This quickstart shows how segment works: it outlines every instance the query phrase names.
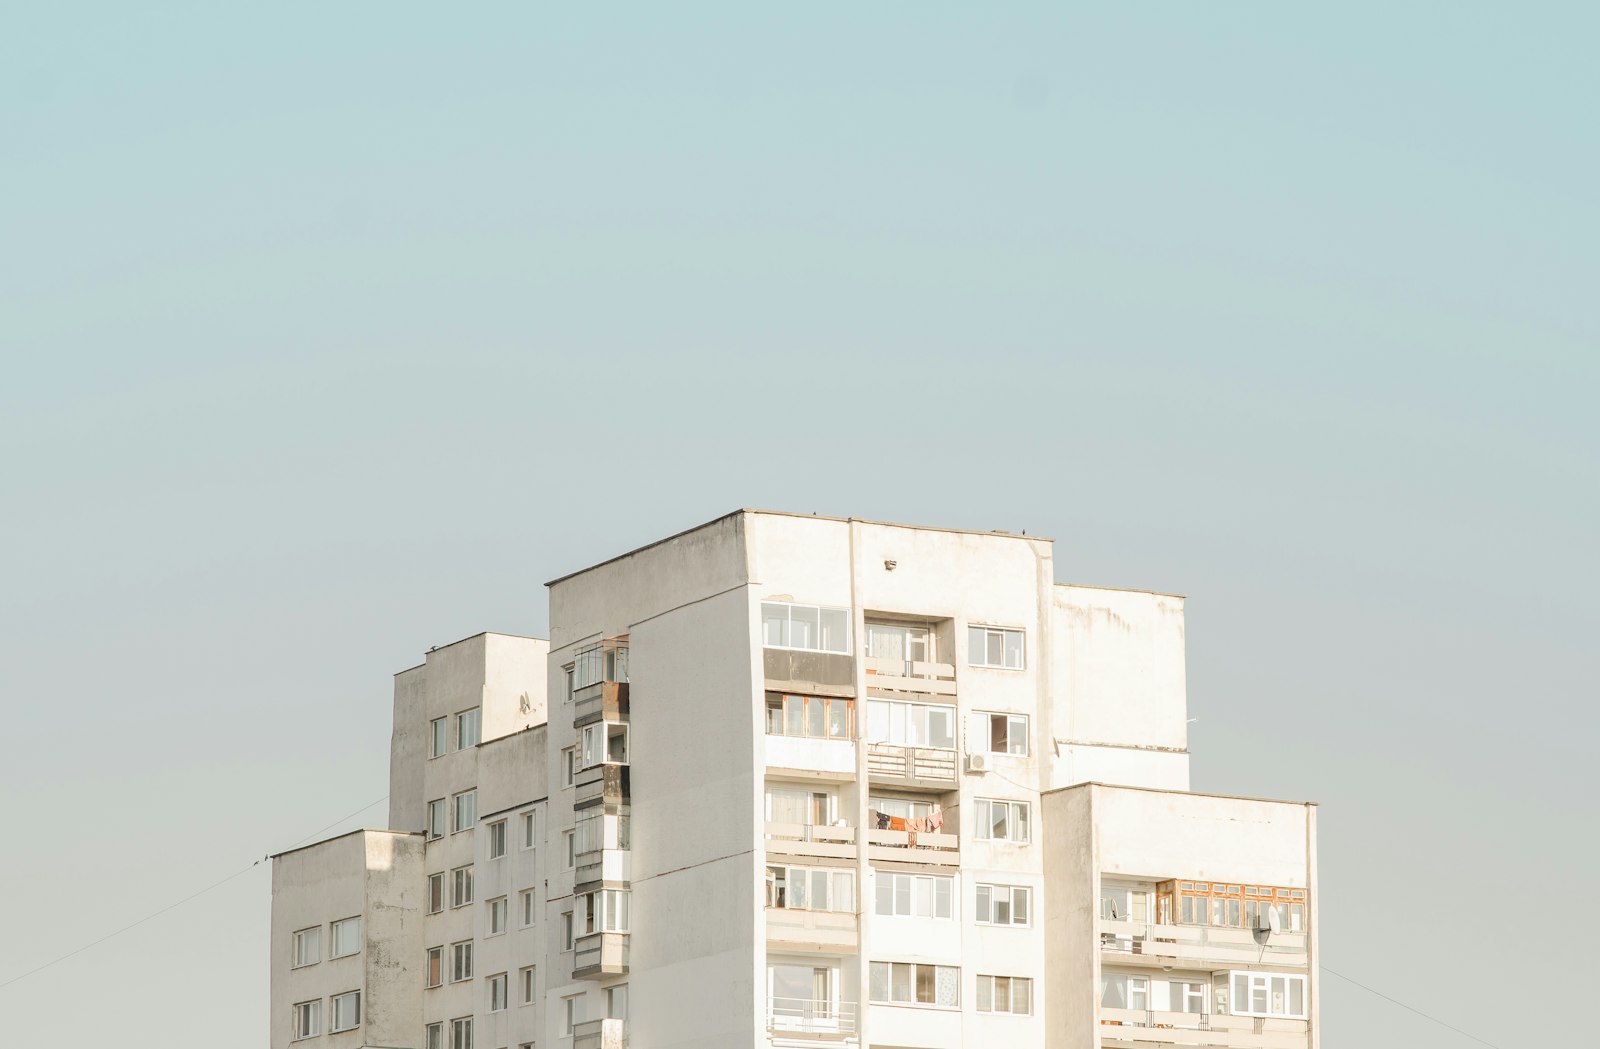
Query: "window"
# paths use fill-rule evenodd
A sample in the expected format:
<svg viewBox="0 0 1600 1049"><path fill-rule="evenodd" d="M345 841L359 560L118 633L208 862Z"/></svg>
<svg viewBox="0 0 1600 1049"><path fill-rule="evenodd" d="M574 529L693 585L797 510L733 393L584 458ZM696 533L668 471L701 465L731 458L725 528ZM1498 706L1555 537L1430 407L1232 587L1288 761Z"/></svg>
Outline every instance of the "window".
<svg viewBox="0 0 1600 1049"><path fill-rule="evenodd" d="M576 865L576 837L575 830L564 830L562 834L564 865L565 869L573 869Z"/></svg>
<svg viewBox="0 0 1600 1049"><path fill-rule="evenodd" d="M1099 894L1099 915L1102 920L1144 922L1149 921L1149 890L1147 886L1124 884L1108 879L1102 882Z"/></svg>
<svg viewBox="0 0 1600 1049"><path fill-rule="evenodd" d="M321 1032L321 1009L322 1003L320 999L296 1004L293 1007L293 1039L300 1039L318 1036Z"/></svg>
<svg viewBox="0 0 1600 1049"><path fill-rule="evenodd" d="M869 816L874 812L909 820L926 818L932 815L936 809L934 803L923 800L882 796L869 797Z"/></svg>
<svg viewBox="0 0 1600 1049"><path fill-rule="evenodd" d="M954 878L947 876L929 876L887 871L875 871L875 913L879 915L948 919L953 917Z"/></svg>
<svg viewBox="0 0 1600 1049"><path fill-rule="evenodd" d="M1027 1015L1031 1014L1031 978L979 975L977 979L977 1011L982 1012Z"/></svg>
<svg viewBox="0 0 1600 1049"><path fill-rule="evenodd" d="M474 886L473 869L470 865L454 869L452 873L453 884L452 907L461 907L472 903L474 898Z"/></svg>
<svg viewBox="0 0 1600 1049"><path fill-rule="evenodd" d="M461 712L456 715L457 739L457 749L465 749L476 746L480 741L481 709L475 708L470 710Z"/></svg>
<svg viewBox="0 0 1600 1049"><path fill-rule="evenodd" d="M508 903L507 898L502 896L488 901L488 935L497 935L505 932L507 925Z"/></svg>
<svg viewBox="0 0 1600 1049"><path fill-rule="evenodd" d="M960 970L955 967L896 962L870 962L869 995L871 1001L883 1003L955 1007L959 1005Z"/></svg>
<svg viewBox="0 0 1600 1049"><path fill-rule="evenodd" d="M1207 1010L1205 1000L1205 985L1199 982L1189 981L1171 981L1169 987L1170 1011L1194 1014L1205 1014Z"/></svg>
<svg viewBox="0 0 1600 1049"><path fill-rule="evenodd" d="M330 1031L335 1032L350 1030L361 1024L361 991L351 991L332 997L331 1002L332 1021Z"/></svg>
<svg viewBox="0 0 1600 1049"><path fill-rule="evenodd" d="M519 972L520 1004L525 1005L535 1004L536 998L536 967L523 967Z"/></svg>
<svg viewBox="0 0 1600 1049"><path fill-rule="evenodd" d="M625 983L608 988L604 991L606 1018L621 1020L627 1020L627 1007L628 989Z"/></svg>
<svg viewBox="0 0 1600 1049"><path fill-rule="evenodd" d="M933 659L928 626L917 626L866 622L865 626L866 638L866 654L869 659L885 660L906 663L927 662ZM867 672L872 675L873 669L869 668ZM903 670L892 671L898 674Z"/></svg>
<svg viewBox="0 0 1600 1049"><path fill-rule="evenodd" d="M560 1034L565 1036L573 1034L573 1030L582 1020L582 994L563 998L562 1025Z"/></svg>
<svg viewBox="0 0 1600 1049"><path fill-rule="evenodd" d="M583 894L578 897L578 910L583 935L599 932L628 932L630 921L630 891L608 889Z"/></svg>
<svg viewBox="0 0 1600 1049"><path fill-rule="evenodd" d="M853 913L855 909L854 898L854 872L846 870L768 865L766 869L766 907Z"/></svg>
<svg viewBox="0 0 1600 1049"><path fill-rule="evenodd" d="M1230 973L1231 998L1229 1011L1234 1015L1276 1018L1305 1019L1305 976L1267 973L1234 971Z"/></svg>
<svg viewBox="0 0 1600 1049"><path fill-rule="evenodd" d="M474 945L472 941L463 941L451 945L452 955L451 982L460 982L471 979L473 970L473 949Z"/></svg>
<svg viewBox="0 0 1600 1049"><path fill-rule="evenodd" d="M597 643L576 651L574 655L572 686L574 690L584 689L604 680L603 671L602 646Z"/></svg>
<svg viewBox="0 0 1600 1049"><path fill-rule="evenodd" d="M451 1020L451 1049L473 1049L473 1020L470 1016Z"/></svg>
<svg viewBox="0 0 1600 1049"><path fill-rule="evenodd" d="M521 849L534 849L537 843L536 828L536 810L530 810L521 814L522 838Z"/></svg>
<svg viewBox="0 0 1600 1049"><path fill-rule="evenodd" d="M834 697L810 696L768 692L766 697L767 715L767 734L814 738L849 740L853 738L853 700Z"/></svg>
<svg viewBox="0 0 1600 1049"><path fill-rule="evenodd" d="M1029 926L1030 920L1031 890L1027 887L979 883L976 888L976 908L975 921L980 924L1015 926Z"/></svg>
<svg viewBox="0 0 1600 1049"><path fill-rule="evenodd" d="M321 960L321 926L295 931L293 935L291 968L296 968L316 964Z"/></svg>
<svg viewBox="0 0 1600 1049"><path fill-rule="evenodd" d="M433 914L439 913L444 909L445 887L445 876L443 872L428 875L428 888L427 905L428 913Z"/></svg>
<svg viewBox="0 0 1600 1049"><path fill-rule="evenodd" d="M767 788L765 800L766 817L769 821L810 826L825 826L832 822L837 807L834 795L825 791L813 791L797 787L772 786Z"/></svg>
<svg viewBox="0 0 1600 1049"><path fill-rule="evenodd" d="M1029 805L1025 802L976 799L975 804L975 837L980 840L1000 840L1024 843L1030 841L1029 818Z"/></svg>
<svg viewBox="0 0 1600 1049"><path fill-rule="evenodd" d="M985 715L989 722L989 734L988 749L990 753L1019 755L1026 755L1028 751L1028 718L1024 715L992 713Z"/></svg>
<svg viewBox="0 0 1600 1049"><path fill-rule="evenodd" d="M575 924L573 911L563 911L560 916L562 951L570 951L574 950L575 934Z"/></svg>
<svg viewBox="0 0 1600 1049"><path fill-rule="evenodd" d="M968 626L968 645L969 665L976 667L989 667L1013 669L1022 669L1024 665L1024 631L1016 629L976 626Z"/></svg>
<svg viewBox="0 0 1600 1049"><path fill-rule="evenodd" d="M446 799L437 799L429 802L427 810L426 833L427 841L436 840L443 837L445 832L446 812Z"/></svg>
<svg viewBox="0 0 1600 1049"><path fill-rule="evenodd" d="M1104 973L1102 977L1102 987L1101 1006L1108 1008L1139 1010L1149 1010L1149 978L1142 976L1136 976L1119 973Z"/></svg>
<svg viewBox="0 0 1600 1049"><path fill-rule="evenodd" d="M848 654L850 650L850 609L775 602L762 602L763 640L765 647L841 653Z"/></svg>
<svg viewBox="0 0 1600 1049"><path fill-rule="evenodd" d="M575 682L575 664L569 663L563 667L565 686L563 696L563 701L568 703L572 702L576 687Z"/></svg>
<svg viewBox="0 0 1600 1049"><path fill-rule="evenodd" d="M425 964L425 986L431 988L441 986L443 982L443 946L435 946L427 949Z"/></svg>
<svg viewBox="0 0 1600 1049"><path fill-rule="evenodd" d="M506 972L488 976L489 1012L504 1011L508 1005L508 981Z"/></svg>
<svg viewBox="0 0 1600 1049"><path fill-rule="evenodd" d="M1304 932L1307 923L1306 890L1288 887L1181 881L1168 881L1156 888L1159 920L1163 923L1210 925L1250 929L1268 928L1274 914L1281 932Z"/></svg>
<svg viewBox="0 0 1600 1049"><path fill-rule="evenodd" d="M339 958L359 953L362 948L362 919L358 916L334 922L331 927L330 946L330 958Z"/></svg>
<svg viewBox="0 0 1600 1049"><path fill-rule="evenodd" d="M868 721L866 737L869 742L943 749L955 749L955 707L941 704L927 704L873 699L868 701Z"/></svg>
<svg viewBox="0 0 1600 1049"><path fill-rule="evenodd" d="M536 892L532 889L526 889L519 892L520 906L520 925L524 928L530 927L535 924L537 913Z"/></svg>
<svg viewBox="0 0 1600 1049"><path fill-rule="evenodd" d="M575 747L563 748L561 755L561 765L563 773L563 785L567 787L573 786L577 769L577 751Z"/></svg>
<svg viewBox="0 0 1600 1049"><path fill-rule="evenodd" d="M838 1000L839 970L823 966L795 963L770 963L767 967L768 993L774 1028L807 1029L816 1019L831 1019L838 1014Z"/></svg>
<svg viewBox="0 0 1600 1049"><path fill-rule="evenodd" d="M499 820L487 825L488 839L488 858L493 859L503 857L507 850L507 824L505 820Z"/></svg>
<svg viewBox="0 0 1600 1049"><path fill-rule="evenodd" d="M476 790L470 790L453 796L453 816L452 833L462 832L473 828L476 821Z"/></svg>
<svg viewBox="0 0 1600 1049"><path fill-rule="evenodd" d="M445 1049L444 1043L443 1022L429 1023L426 1028L425 1049Z"/></svg>
<svg viewBox="0 0 1600 1049"><path fill-rule="evenodd" d="M447 753L448 728L448 718L439 718L430 721L430 758L437 758Z"/></svg>
<svg viewBox="0 0 1600 1049"><path fill-rule="evenodd" d="M628 728L626 724L602 721L584 726L581 732L581 748L579 756L579 767L585 769L605 764L628 765Z"/></svg>

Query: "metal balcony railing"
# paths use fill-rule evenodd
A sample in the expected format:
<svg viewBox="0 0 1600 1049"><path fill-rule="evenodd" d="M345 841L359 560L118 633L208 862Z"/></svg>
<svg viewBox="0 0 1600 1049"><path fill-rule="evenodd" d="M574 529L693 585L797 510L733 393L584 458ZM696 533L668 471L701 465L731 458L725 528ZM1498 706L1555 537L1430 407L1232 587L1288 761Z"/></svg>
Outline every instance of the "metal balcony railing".
<svg viewBox="0 0 1600 1049"><path fill-rule="evenodd" d="M832 1035L843 1037L854 1034L856 1027L856 1003L783 997L770 997L768 1013L768 1029L775 1031L791 1031L826 1037Z"/></svg>

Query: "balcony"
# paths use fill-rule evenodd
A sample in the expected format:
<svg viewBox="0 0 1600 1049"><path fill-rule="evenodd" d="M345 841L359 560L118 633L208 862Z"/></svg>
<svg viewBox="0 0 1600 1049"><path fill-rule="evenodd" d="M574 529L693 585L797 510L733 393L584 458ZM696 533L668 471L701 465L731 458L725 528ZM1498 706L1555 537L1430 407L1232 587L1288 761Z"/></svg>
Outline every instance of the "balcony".
<svg viewBox="0 0 1600 1049"><path fill-rule="evenodd" d="M867 745L867 761L869 778L874 783L897 788L948 791L956 788L958 757L956 750L905 746L887 743L872 743Z"/></svg>
<svg viewBox="0 0 1600 1049"><path fill-rule="evenodd" d="M1264 1019L1207 1014L1159 1012L1146 1010L1101 1008L1101 1045L1111 1049L1148 1049L1152 1046L1216 1046L1231 1049L1306 1049L1308 1042L1308 1023L1302 1020Z"/></svg>
<svg viewBox="0 0 1600 1049"><path fill-rule="evenodd" d="M609 812L629 803L629 767L625 765L603 764L580 770L574 776L574 806L579 808L598 803L603 804Z"/></svg>
<svg viewBox="0 0 1600 1049"><path fill-rule="evenodd" d="M617 975L626 975L629 970L629 934L614 932L595 932L576 938L573 979L597 979Z"/></svg>
<svg viewBox="0 0 1600 1049"><path fill-rule="evenodd" d="M573 1025L573 1049L620 1049L627 1044L625 1021L618 1019L599 1019Z"/></svg>
<svg viewBox="0 0 1600 1049"><path fill-rule="evenodd" d="M770 948L804 951L823 951L834 954L855 953L858 946L858 921L855 913L775 907L767 907L766 912L767 941Z"/></svg>
<svg viewBox="0 0 1600 1049"><path fill-rule="evenodd" d="M855 1041L856 1019L856 1003L780 997L770 997L767 1026L772 1033L787 1039L802 1039L832 1042Z"/></svg>
<svg viewBox="0 0 1600 1049"><path fill-rule="evenodd" d="M580 728L595 721L628 722L630 686L626 681L601 681L574 692L573 711L574 728Z"/></svg>
<svg viewBox="0 0 1600 1049"><path fill-rule="evenodd" d="M952 833L927 833L923 832L868 829L866 833L869 859L874 862L893 862L955 867L960 865L959 837Z"/></svg>
<svg viewBox="0 0 1600 1049"><path fill-rule="evenodd" d="M793 823L768 822L765 826L766 850L769 857L781 856L803 858L854 859L857 855L856 830L850 827L816 826Z"/></svg>
<svg viewBox="0 0 1600 1049"><path fill-rule="evenodd" d="M618 886L631 882L631 851L627 849L613 849L609 848L577 854L574 881L575 891L581 892L607 885Z"/></svg>
<svg viewBox="0 0 1600 1049"><path fill-rule="evenodd" d="M1115 956L1117 964L1172 966L1199 968L1228 965L1305 967L1308 963L1306 934L1302 932L1257 933L1243 928L1193 925L1165 925L1141 921L1101 919L1097 925L1103 954Z"/></svg>
<svg viewBox="0 0 1600 1049"><path fill-rule="evenodd" d="M955 669L951 664L910 660L875 658L870 656L864 659L867 694L898 698L912 696L953 698L956 694Z"/></svg>
<svg viewBox="0 0 1600 1049"><path fill-rule="evenodd" d="M856 772L855 744L850 740L769 734L765 737L766 763L769 768L786 769L818 774L820 778L842 782L854 779Z"/></svg>

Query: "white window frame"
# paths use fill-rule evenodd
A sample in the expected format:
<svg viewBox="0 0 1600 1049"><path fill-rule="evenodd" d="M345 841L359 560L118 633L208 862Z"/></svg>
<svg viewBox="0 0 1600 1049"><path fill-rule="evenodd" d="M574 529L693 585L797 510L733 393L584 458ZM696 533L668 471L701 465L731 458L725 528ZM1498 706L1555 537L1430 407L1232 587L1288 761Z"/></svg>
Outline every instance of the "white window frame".
<svg viewBox="0 0 1600 1049"><path fill-rule="evenodd" d="M437 1021L426 1025L425 1032L424 1049L445 1049L444 1038L444 1026L443 1021Z"/></svg>
<svg viewBox="0 0 1600 1049"><path fill-rule="evenodd" d="M562 831L563 856L564 870L573 870L576 866L576 828Z"/></svg>
<svg viewBox="0 0 1600 1049"><path fill-rule="evenodd" d="M322 929L321 925L295 931L292 938L291 968L301 968L317 964L321 961ZM305 949L307 944L313 945L310 950Z"/></svg>
<svg viewBox="0 0 1600 1049"><path fill-rule="evenodd" d="M981 1013L1027 1016L1032 1015L1034 998L1032 978L1003 975L979 974L977 979L974 1011ZM1016 1009L1018 984L1025 988L1027 1003L1024 1009ZM1006 1008L998 1008L999 989L1001 980L1005 981ZM988 1001L988 1008L984 1007L985 997Z"/></svg>
<svg viewBox="0 0 1600 1049"><path fill-rule="evenodd" d="M530 850L535 848L537 844L537 810L530 809L521 813L522 842L520 846L520 850Z"/></svg>
<svg viewBox="0 0 1600 1049"><path fill-rule="evenodd" d="M291 1041L296 1041L321 1035L321 1017L322 1001L320 998L293 1004L292 1035Z"/></svg>
<svg viewBox="0 0 1600 1049"><path fill-rule="evenodd" d="M430 759L441 757L448 752L449 738L449 718L447 716L430 720L429 727Z"/></svg>
<svg viewBox="0 0 1600 1049"><path fill-rule="evenodd" d="M577 769L577 750L576 746L564 748L561 752L561 762L564 787L573 787L575 782L575 776Z"/></svg>
<svg viewBox="0 0 1600 1049"><path fill-rule="evenodd" d="M867 699L867 714L864 737L867 742L928 749L957 750L958 712L955 705L872 698ZM930 720L936 712L948 719L949 745L932 742Z"/></svg>
<svg viewBox="0 0 1600 1049"><path fill-rule="evenodd" d="M1176 979L1169 981L1169 1011L1193 1015L1208 1015L1210 1011L1206 994L1207 984L1202 980ZM1190 1009L1191 999L1196 1008Z"/></svg>
<svg viewBox="0 0 1600 1049"><path fill-rule="evenodd" d="M537 1001L536 966L524 966L519 971L520 1006L534 1005Z"/></svg>
<svg viewBox="0 0 1600 1049"><path fill-rule="evenodd" d="M596 933L627 933L631 931L631 892L626 889L601 889L577 895L575 906L575 920L582 928L576 935L590 935Z"/></svg>
<svg viewBox="0 0 1600 1049"><path fill-rule="evenodd" d="M481 707L477 707L458 712L455 716L456 728L456 745L458 750L462 750L477 746L481 741ZM469 734L468 726L472 727Z"/></svg>
<svg viewBox="0 0 1600 1049"><path fill-rule="evenodd" d="M508 930L508 898L502 895L487 901L488 927L487 936L493 936L503 934Z"/></svg>
<svg viewBox="0 0 1600 1049"><path fill-rule="evenodd" d="M451 834L473 830L477 820L476 805L476 789L474 788L451 795Z"/></svg>
<svg viewBox="0 0 1600 1049"><path fill-rule="evenodd" d="M968 664L972 667L992 669L1025 670L1027 665L1026 642L1026 632L1023 628L994 626L984 624L968 623ZM1000 635L1002 662L994 663L988 661L987 644L990 635ZM1018 639L1017 657L1019 661L1014 665L1006 662L1006 635L1016 635ZM983 644L974 646L975 635L983 634Z"/></svg>
<svg viewBox="0 0 1600 1049"><path fill-rule="evenodd" d="M354 1030L362 1024L362 1012L361 991L358 989L331 996L329 1034L345 1031ZM341 1002L353 1002L354 1014L353 1021L344 1026L339 1026L340 1022Z"/></svg>
<svg viewBox="0 0 1600 1049"><path fill-rule="evenodd" d="M445 836L448 817L448 798L432 799L427 803L425 835L427 841L433 841L441 839Z"/></svg>
<svg viewBox="0 0 1600 1049"><path fill-rule="evenodd" d="M1148 1011L1151 999L1151 982L1149 976L1122 972L1102 972L1099 1003L1104 1008L1120 1008L1135 1011ZM1108 1005L1105 1000L1113 982L1122 984L1122 996L1124 1004L1120 1006Z"/></svg>
<svg viewBox="0 0 1600 1049"><path fill-rule="evenodd" d="M605 1018L627 1021L628 984L622 983L605 988L603 993Z"/></svg>
<svg viewBox="0 0 1600 1049"><path fill-rule="evenodd" d="M851 654L852 614L848 607L816 605L794 602L763 600L760 609L760 630L764 648L794 651L805 651L847 655ZM792 640L794 615L795 610L816 612L817 621L816 638L817 644L813 646L799 646L787 643L770 643L768 636L769 610L784 609L782 634L786 641ZM822 647L823 630L822 625L823 613L843 614L844 620L841 631L838 623L834 622L834 630L842 634L843 648Z"/></svg>
<svg viewBox="0 0 1600 1049"><path fill-rule="evenodd" d="M534 888L519 890L519 899L520 907L519 928L531 928L536 924L538 909L537 894Z"/></svg>
<svg viewBox="0 0 1600 1049"><path fill-rule="evenodd" d="M1032 926L1032 890L1029 886L981 882L976 885L974 924L1010 928L1026 928ZM1005 896L1005 907L1011 918L1004 921L995 920L996 904L1001 896ZM1023 901L1021 909L1024 919L1019 922L1016 916L1018 912L1017 902L1019 898Z"/></svg>
<svg viewBox="0 0 1600 1049"><path fill-rule="evenodd" d="M1020 757L1027 757L1031 751L1030 743L1031 729L1030 718L1025 714L1000 711L981 711L981 715L986 719L986 735L982 743L983 752L993 754ZM1001 750L994 749L994 723L997 718L1005 721L1007 749ZM1014 749L1013 733L1020 721L1021 749Z"/></svg>
<svg viewBox="0 0 1600 1049"><path fill-rule="evenodd" d="M870 961L869 966L869 1000L874 1004L878 1004L930 1009L959 1010L961 994L960 967L936 964L894 961ZM914 999L918 968L934 969L935 1000L931 1002L921 1002ZM909 974L912 999L894 998L894 969L897 965L911 968ZM939 984L939 970L953 971L956 975L954 980L955 998L954 1002L941 1002L937 1000ZM884 985L888 995L884 998L872 997L873 982L872 970L881 966L886 967Z"/></svg>
<svg viewBox="0 0 1600 1049"><path fill-rule="evenodd" d="M565 1036L571 1036L576 1026L583 1022L581 1015L581 1004L584 994L576 994L562 997L563 1006L560 1035Z"/></svg>
<svg viewBox="0 0 1600 1049"><path fill-rule="evenodd" d="M454 983L471 981L474 967L474 941L469 940L455 942L451 944L450 973L449 982Z"/></svg>
<svg viewBox="0 0 1600 1049"><path fill-rule="evenodd" d="M444 945L440 945L427 948L425 955L424 977L426 989L442 986L445 981L447 969L444 954ZM437 961L437 970L434 969Z"/></svg>
<svg viewBox="0 0 1600 1049"><path fill-rule="evenodd" d="M767 906L776 909L820 911L836 913L855 913L855 871L846 868L803 866L780 863L767 863L765 876ZM826 898L823 906L814 906L819 874ZM782 871L782 902L777 902L779 898L774 871ZM847 895L848 899L840 900L841 892ZM796 886L805 886L796 893Z"/></svg>
<svg viewBox="0 0 1600 1049"><path fill-rule="evenodd" d="M978 798L974 804L974 836L977 841L1001 841L1019 844L1030 844L1032 827L1031 808L1028 802L1005 799L994 799ZM993 835L994 825L992 814L994 806L1005 806L1007 813L1005 826L1007 832L1005 836ZM1020 837L1013 830L1020 825L1025 832Z"/></svg>
<svg viewBox="0 0 1600 1049"><path fill-rule="evenodd" d="M451 869L451 908L454 909L470 905L475 899L475 890L473 866L471 864Z"/></svg>
<svg viewBox="0 0 1600 1049"><path fill-rule="evenodd" d="M329 932L329 958L333 959L352 956L361 953L363 942L362 917L358 915L330 923ZM340 952L339 943L341 932L349 928L353 923L355 931L355 948Z"/></svg>
<svg viewBox="0 0 1600 1049"><path fill-rule="evenodd" d="M1287 1019L1307 1019L1308 980L1305 975L1243 970L1231 970L1228 974L1229 1000L1229 1015L1253 1017ZM1272 981L1281 980L1285 982L1283 992L1284 1012L1271 1011ZM1268 1006L1264 1012L1249 1007L1257 984L1263 986ZM1289 987L1299 984L1301 1009L1297 1012L1289 1011L1291 996ZM1241 981L1245 993L1240 994Z"/></svg>
<svg viewBox="0 0 1600 1049"><path fill-rule="evenodd" d="M469 1016L455 1018L450 1021L451 1027L451 1049L473 1049L473 1018Z"/></svg>
<svg viewBox="0 0 1600 1049"><path fill-rule="evenodd" d="M873 869L874 889L873 912L876 916L925 920L954 920L956 912L955 897L957 890L954 877L945 875L929 875ZM885 886L890 896L890 909L886 911L881 908ZM946 913L940 914L941 899ZM925 901L927 913L922 913ZM904 899L905 909L900 908Z"/></svg>
<svg viewBox="0 0 1600 1049"><path fill-rule="evenodd" d="M562 944L561 950L566 953L575 950L576 926L576 918L574 910L566 910L561 912L560 923L561 940Z"/></svg>
<svg viewBox="0 0 1600 1049"><path fill-rule="evenodd" d="M487 977L488 1003L488 1012L494 1012L505 1011L509 1005L509 994L508 973L502 972Z"/></svg>
<svg viewBox="0 0 1600 1049"><path fill-rule="evenodd" d="M441 913L447 908L448 888L446 881L446 872L442 871L428 875L428 882L426 906L428 915Z"/></svg>
<svg viewBox="0 0 1600 1049"><path fill-rule="evenodd" d="M488 844L487 844L488 859L497 859L506 856L508 842L508 825L506 820L501 819L486 824Z"/></svg>
<svg viewBox="0 0 1600 1049"><path fill-rule="evenodd" d="M599 721L584 726L581 730L578 765L580 770L606 765L628 766L629 728L627 723ZM621 734L623 756L619 759L613 757L611 751L611 740L614 734Z"/></svg>

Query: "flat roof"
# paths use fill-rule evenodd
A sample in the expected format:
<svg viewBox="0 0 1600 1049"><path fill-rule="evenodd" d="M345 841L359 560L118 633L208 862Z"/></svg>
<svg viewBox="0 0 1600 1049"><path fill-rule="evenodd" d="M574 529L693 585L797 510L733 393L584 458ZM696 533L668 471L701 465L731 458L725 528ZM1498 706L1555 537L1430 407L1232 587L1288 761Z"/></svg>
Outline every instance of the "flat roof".
<svg viewBox="0 0 1600 1049"><path fill-rule="evenodd" d="M441 645L433 646L428 650L428 654L476 639L480 637L491 636L498 636L529 640L548 641L548 639L529 635L519 635L498 631L484 630L460 639ZM394 674L395 677L421 668L426 665L426 661L404 669Z"/></svg>
<svg viewBox="0 0 1600 1049"><path fill-rule="evenodd" d="M299 846L276 853L269 854L267 858L273 860L296 852L318 847L356 834L377 833L390 834L400 836L422 836L420 832L409 832L385 828L359 828L329 838Z"/></svg>
<svg viewBox="0 0 1600 1049"><path fill-rule="evenodd" d="M1060 587L1073 587L1089 589L1147 594L1157 596L1162 596L1186 600L1188 595L1180 593L1170 592L1144 588L1116 586L1073 582L1057 582L1053 585Z"/></svg>
<svg viewBox="0 0 1600 1049"><path fill-rule="evenodd" d="M1056 788L1040 792L1041 796L1088 787L1094 787L1162 794L1198 797L1226 800L1292 805L1307 807L1319 807L1316 802L1193 791L1183 791L1124 784L1117 784L1098 781L1086 781Z"/></svg>
<svg viewBox="0 0 1600 1049"><path fill-rule="evenodd" d="M741 515L757 515L787 517L843 523L857 523L877 526L970 535L1013 538L1054 543L1053 538L999 530L988 531L920 525L852 517L839 517L819 514L745 507L728 513L711 520L643 545L548 581L545 585L549 587L597 568L605 566Z"/></svg>

